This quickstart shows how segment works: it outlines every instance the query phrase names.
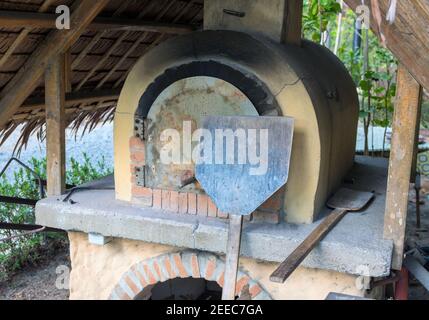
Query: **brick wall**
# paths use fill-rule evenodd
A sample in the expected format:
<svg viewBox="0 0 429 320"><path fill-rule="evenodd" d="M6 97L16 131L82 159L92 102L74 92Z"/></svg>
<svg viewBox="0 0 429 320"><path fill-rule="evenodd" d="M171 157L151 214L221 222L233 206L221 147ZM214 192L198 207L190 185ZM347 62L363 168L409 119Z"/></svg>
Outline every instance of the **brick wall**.
<svg viewBox="0 0 429 320"><path fill-rule="evenodd" d="M130 138L131 164L132 202L139 205L156 209L162 209L173 213L197 215L224 219L228 219L228 214L220 211L213 202L206 194L200 193L181 192L168 190L152 189L138 183L138 175L143 173L145 162L145 148L144 141L137 137ZM284 188L282 188L262 205L258 210L254 212L250 218L253 221L262 221L272 223L280 223L281 215L283 204Z"/></svg>
<svg viewBox="0 0 429 320"><path fill-rule="evenodd" d="M177 278L186 278L205 279L209 281L216 281L222 288L224 284L224 275L225 265L223 260L212 254L202 252L188 251L183 252L169 253L142 261L135 264L127 271L122 276L110 295L110 300L129 300L136 299L147 287L151 288L158 283ZM247 285L250 296L252 300L270 300L271 297L256 280L250 278L248 274L239 269L237 276L236 289L236 295L241 296L243 290Z"/></svg>

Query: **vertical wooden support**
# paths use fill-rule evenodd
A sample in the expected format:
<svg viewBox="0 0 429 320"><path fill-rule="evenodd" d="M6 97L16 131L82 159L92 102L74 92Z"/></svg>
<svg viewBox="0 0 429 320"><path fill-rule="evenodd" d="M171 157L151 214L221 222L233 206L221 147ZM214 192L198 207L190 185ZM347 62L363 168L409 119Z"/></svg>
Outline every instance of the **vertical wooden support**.
<svg viewBox="0 0 429 320"><path fill-rule="evenodd" d="M72 59L73 61L71 51L69 48L64 55L64 81L65 93L71 93L72 91Z"/></svg>
<svg viewBox="0 0 429 320"><path fill-rule="evenodd" d="M413 162L411 172L411 177L410 182L412 183L416 183L417 167L419 148L418 149L419 140L420 124L421 120L422 100L423 91L421 87L420 91L420 94L418 103L417 120L415 134L415 146L413 154Z"/></svg>
<svg viewBox="0 0 429 320"><path fill-rule="evenodd" d="M50 196L57 196L63 194L65 190L65 71L65 55L58 55L46 70L45 79L45 93L46 115L47 171L47 194Z"/></svg>
<svg viewBox="0 0 429 320"><path fill-rule="evenodd" d="M303 4L303 0L286 0L285 7L285 14L284 21L282 38L282 42L285 43L292 44L300 46L302 38L302 22Z"/></svg>
<svg viewBox="0 0 429 320"><path fill-rule="evenodd" d="M392 259L392 268L396 270L401 270L403 257L408 201L409 185L411 173L415 143L415 131L417 127L418 118L419 100L421 93L421 86L401 64L398 69L396 106L393 117L391 149L389 167L384 225L384 238L393 240L394 246L394 251Z"/></svg>

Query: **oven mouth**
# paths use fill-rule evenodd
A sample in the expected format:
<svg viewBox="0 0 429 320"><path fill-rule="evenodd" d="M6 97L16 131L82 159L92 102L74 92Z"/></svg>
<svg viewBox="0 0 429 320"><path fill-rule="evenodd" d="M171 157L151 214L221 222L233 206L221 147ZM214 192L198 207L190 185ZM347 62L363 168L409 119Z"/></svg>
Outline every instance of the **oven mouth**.
<svg viewBox="0 0 429 320"><path fill-rule="evenodd" d="M184 150L185 143L192 145L188 148L194 150L198 142L194 140L187 142L184 128L187 122L191 128L191 135L201 128L203 116L212 115L237 116L279 115L279 108L275 98L264 84L254 76L225 64L214 61L197 61L168 69L153 81L140 99L138 108L135 115L135 136L143 140L145 147L145 163L144 168L140 168L140 173L145 172L139 180L145 180L141 184L149 188L202 193L202 188L195 179L195 163ZM162 150L167 143L161 139L164 130L175 130L181 139L179 140L180 158L182 162L166 163L162 160Z"/></svg>
<svg viewBox="0 0 429 320"><path fill-rule="evenodd" d="M177 81L188 78L204 76L207 77L217 78L231 84L245 94L255 107L259 115L276 114L281 116L281 110L274 95L270 91L265 84L260 81L256 76L252 75L247 72L236 69L228 65L215 61L212 60L208 61L195 61L190 63L167 69L150 84L145 92L140 98L138 107L135 116L140 119L146 118L151 108L158 97L164 90Z"/></svg>

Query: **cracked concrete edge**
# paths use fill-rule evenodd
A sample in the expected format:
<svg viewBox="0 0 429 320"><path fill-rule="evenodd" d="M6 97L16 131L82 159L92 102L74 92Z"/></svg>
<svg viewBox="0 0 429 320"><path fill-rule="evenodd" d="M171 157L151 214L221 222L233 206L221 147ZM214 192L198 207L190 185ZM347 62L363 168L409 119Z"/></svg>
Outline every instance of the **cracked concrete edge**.
<svg viewBox="0 0 429 320"><path fill-rule="evenodd" d="M202 223L195 217L173 215L158 217L154 214L150 216L104 213L100 210L90 210L86 209L84 213L79 211L77 206L67 206L60 203L53 205L51 200L38 202L36 212L36 219L38 224L68 230L88 233L95 232L106 236L136 240L188 248L224 254L227 240L227 222L213 219L208 219ZM304 261L303 266L314 268L331 270L345 273L378 277L390 275L390 268L391 254L393 247L392 243L388 241L380 241L380 246L371 250L366 247L351 247L338 242L331 241L327 243L323 243L314 249ZM282 262L290 252L295 249L297 242L289 238L256 231L252 228L244 228L242 240L242 255L250 258L273 262Z"/></svg>

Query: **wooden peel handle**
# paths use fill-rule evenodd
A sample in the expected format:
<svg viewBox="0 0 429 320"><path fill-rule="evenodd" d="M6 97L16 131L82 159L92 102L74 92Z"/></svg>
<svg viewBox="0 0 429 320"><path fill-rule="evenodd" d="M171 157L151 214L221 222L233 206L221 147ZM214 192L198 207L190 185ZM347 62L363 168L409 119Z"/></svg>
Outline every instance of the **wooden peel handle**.
<svg viewBox="0 0 429 320"><path fill-rule="evenodd" d="M336 209L329 214L322 223L318 225L304 241L287 257L285 261L281 263L279 267L271 274L270 278L271 282L284 283L286 280L295 270L308 255L312 250L347 213L347 210L341 209Z"/></svg>
<svg viewBox="0 0 429 320"><path fill-rule="evenodd" d="M243 217L244 216L230 215L229 228L226 256L225 267L224 284L222 292L222 300L235 300L235 296L237 275L238 270L239 258L241 240Z"/></svg>

